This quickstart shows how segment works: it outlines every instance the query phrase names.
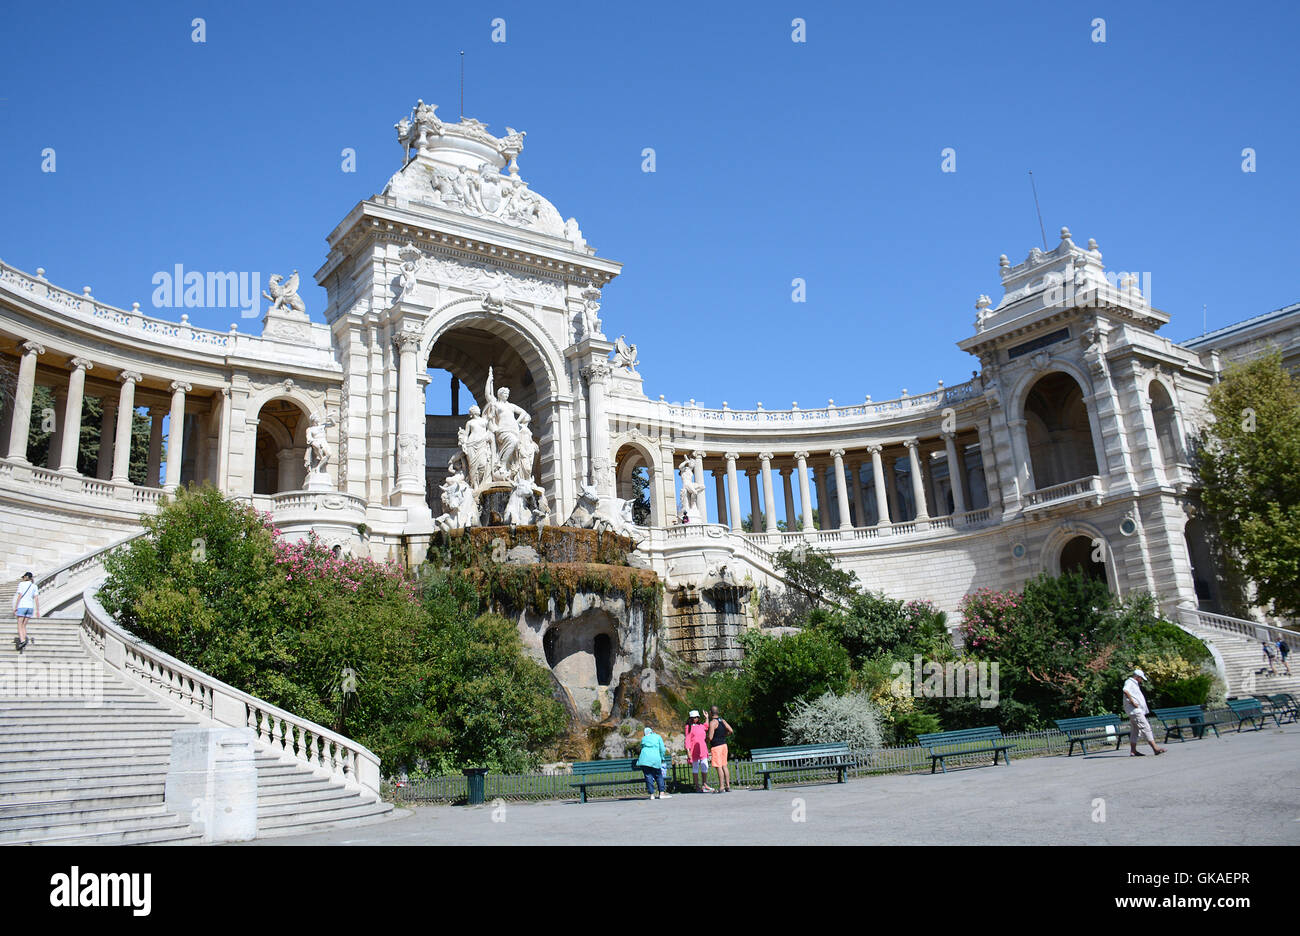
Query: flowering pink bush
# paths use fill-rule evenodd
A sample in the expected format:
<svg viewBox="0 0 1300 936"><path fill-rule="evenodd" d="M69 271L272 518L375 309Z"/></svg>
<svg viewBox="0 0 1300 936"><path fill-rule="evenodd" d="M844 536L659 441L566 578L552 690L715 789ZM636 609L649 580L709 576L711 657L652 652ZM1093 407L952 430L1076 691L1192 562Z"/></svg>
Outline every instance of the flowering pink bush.
<svg viewBox="0 0 1300 936"><path fill-rule="evenodd" d="M973 651L983 654L994 654L1013 623L1015 611L1020 605L1021 594L1011 591L1001 592L986 588L982 588L962 599L961 608L963 619L962 630L966 646Z"/></svg>
<svg viewBox="0 0 1300 936"><path fill-rule="evenodd" d="M391 560L381 564L367 557L335 556L313 532L307 540L287 543L277 529L274 533L275 561L286 582L355 594L359 598L391 596L396 593L404 594L411 602L418 602L416 583L399 564Z"/></svg>

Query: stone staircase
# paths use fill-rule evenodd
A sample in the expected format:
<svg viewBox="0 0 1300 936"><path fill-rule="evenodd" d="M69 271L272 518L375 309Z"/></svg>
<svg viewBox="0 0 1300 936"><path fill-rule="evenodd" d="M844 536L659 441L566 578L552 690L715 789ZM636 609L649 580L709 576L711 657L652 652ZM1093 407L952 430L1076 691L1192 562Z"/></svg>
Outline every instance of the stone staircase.
<svg viewBox="0 0 1300 936"><path fill-rule="evenodd" d="M170 760L172 731L200 725L198 718L130 681L88 653L83 646L79 618L45 618L30 623L28 633L33 640L21 657L14 648L12 629L7 629L0 647L0 844L198 844L202 837L164 804L164 786ZM372 822L390 813L392 805L319 776L308 768L264 751L255 758L258 777L258 838L286 835ZM72 694L53 695L53 686Z"/></svg>
<svg viewBox="0 0 1300 936"><path fill-rule="evenodd" d="M1286 637L1293 651L1289 661L1293 676L1286 676L1279 658L1275 665L1278 675L1270 676L1267 671L1260 639L1240 632L1234 632L1216 621L1238 625L1243 630L1249 630L1252 622L1219 616L1180 614L1180 621L1184 627L1213 647L1222 658L1227 677L1229 696L1263 695L1289 692L1300 696L1300 632ZM1255 674L1261 668L1265 669L1264 674Z"/></svg>

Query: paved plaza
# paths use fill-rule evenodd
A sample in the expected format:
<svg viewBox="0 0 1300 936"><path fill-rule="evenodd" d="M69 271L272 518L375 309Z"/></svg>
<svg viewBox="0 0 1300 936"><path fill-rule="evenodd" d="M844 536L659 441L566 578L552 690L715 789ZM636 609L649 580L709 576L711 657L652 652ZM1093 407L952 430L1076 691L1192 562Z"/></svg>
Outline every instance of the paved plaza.
<svg viewBox="0 0 1300 936"><path fill-rule="evenodd" d="M938 775L888 776L784 788L772 791L738 790L728 795L677 795L666 801L635 799L506 804L504 808L420 807L376 825L252 843L262 845L664 844L837 844L982 845L986 844L1209 845L1300 845L1300 726L1290 725L1180 744L1173 741L1166 756L1130 758L1127 751L1023 759L1007 767L975 767Z"/></svg>

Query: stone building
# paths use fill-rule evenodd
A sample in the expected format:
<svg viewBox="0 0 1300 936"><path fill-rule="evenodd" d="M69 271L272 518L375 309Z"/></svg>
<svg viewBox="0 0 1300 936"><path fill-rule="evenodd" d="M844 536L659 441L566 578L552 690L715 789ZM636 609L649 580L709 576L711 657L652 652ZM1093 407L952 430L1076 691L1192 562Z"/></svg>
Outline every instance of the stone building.
<svg viewBox="0 0 1300 936"><path fill-rule="evenodd" d="M689 626L718 633L752 620L751 604L737 598L745 585L778 585L772 554L799 542L829 549L868 586L901 598L926 598L949 611L978 587L1014 588L1039 572L1077 568L1105 578L1115 592L1156 592L1167 607L1196 599L1197 566L1210 560L1189 548L1188 441L1198 432L1215 369L1211 346L1177 345L1158 333L1170 318L1150 305L1131 276L1107 274L1095 241L1079 246L1065 228L1054 250L1032 249L1020 264L1000 258L1001 299L978 298L972 331L957 343L979 362L974 379L891 400L786 410L709 409L645 394L635 350L604 323L600 294L622 265L598 256L578 227L518 174L523 133L496 137L473 118L448 123L422 102L397 128L409 156L379 194L352 207L328 237L328 254L313 276L329 296L322 323L308 317L290 279L275 279L261 334L213 331L112 306L28 272L0 264L0 345L14 400L0 427L0 511L7 534L0 545L0 577L42 571L58 600L75 601L75 585L95 570L95 552L139 531L138 520L179 484L207 481L268 511L291 533L313 529L342 550L419 562L428 545L460 414L426 415L425 395L435 378L479 392L490 370L528 415L539 446L533 477L546 492L554 523L565 520L586 483L605 497L632 497L638 473L649 485L649 513L641 551L676 596L715 594ZM93 476L77 470L79 427L86 397L102 400L104 446ZM325 428L328 483L304 489L307 430L314 415ZM153 427L143 486L129 480L131 417L146 413ZM29 435L45 419L55 430L46 465L29 462ZM747 485L758 529L742 529L740 486ZM53 390L53 412L32 411L36 386ZM698 512L681 524L682 495ZM679 492L683 468L692 476L691 490Z"/></svg>

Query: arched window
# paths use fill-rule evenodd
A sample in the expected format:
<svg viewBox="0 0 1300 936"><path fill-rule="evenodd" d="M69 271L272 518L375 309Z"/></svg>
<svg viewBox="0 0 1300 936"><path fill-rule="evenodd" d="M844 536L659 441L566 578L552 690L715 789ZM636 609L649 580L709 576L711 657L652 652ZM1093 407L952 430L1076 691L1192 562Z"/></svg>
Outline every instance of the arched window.
<svg viewBox="0 0 1300 936"><path fill-rule="evenodd" d="M1041 489L1097 474L1097 464L1087 409L1081 388L1073 378L1063 373L1051 373L1038 380L1030 391L1025 403L1026 432L1035 488Z"/></svg>
<svg viewBox="0 0 1300 936"><path fill-rule="evenodd" d="M1168 392L1160 381L1152 381L1149 387L1150 407L1158 442L1161 461L1165 467L1172 467L1183 461L1182 451L1178 439L1177 425L1173 403Z"/></svg>

